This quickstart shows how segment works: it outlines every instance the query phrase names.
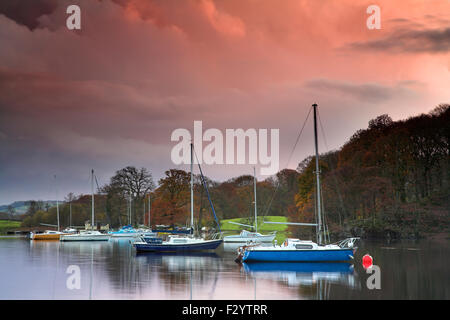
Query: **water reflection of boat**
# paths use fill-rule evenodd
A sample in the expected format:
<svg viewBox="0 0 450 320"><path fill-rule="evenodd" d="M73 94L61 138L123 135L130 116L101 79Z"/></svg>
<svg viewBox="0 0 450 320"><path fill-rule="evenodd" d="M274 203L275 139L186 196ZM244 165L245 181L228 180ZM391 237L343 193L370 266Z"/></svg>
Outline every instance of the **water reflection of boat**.
<svg viewBox="0 0 450 320"><path fill-rule="evenodd" d="M162 266L171 272L175 272L196 271L211 268L215 269L220 268L219 262L221 257L214 252L187 252L181 253L159 252L157 253L139 253L136 257L137 261L145 262L150 265L158 265Z"/></svg>
<svg viewBox="0 0 450 320"><path fill-rule="evenodd" d="M110 254L112 251L112 243L104 241L93 241L95 242L87 241L70 241L68 242L60 242L60 248L61 252L65 254L67 257L76 256L89 256L93 250L95 256L102 256L106 254Z"/></svg>
<svg viewBox="0 0 450 320"><path fill-rule="evenodd" d="M140 252L136 254L137 256L142 257L148 257L150 261L151 260L160 257L202 257L219 258L219 254L218 256L215 252L204 252L201 251L197 252L185 252L181 253L173 252L156 252L152 253L148 252Z"/></svg>
<svg viewBox="0 0 450 320"><path fill-rule="evenodd" d="M306 285L312 285L319 282L324 281L328 283L341 284L353 288L357 286L356 276L354 272L354 268L352 264L348 263L320 263L270 262L255 262L253 263L243 263L243 270L247 273L255 277L260 278L285 281L289 286Z"/></svg>

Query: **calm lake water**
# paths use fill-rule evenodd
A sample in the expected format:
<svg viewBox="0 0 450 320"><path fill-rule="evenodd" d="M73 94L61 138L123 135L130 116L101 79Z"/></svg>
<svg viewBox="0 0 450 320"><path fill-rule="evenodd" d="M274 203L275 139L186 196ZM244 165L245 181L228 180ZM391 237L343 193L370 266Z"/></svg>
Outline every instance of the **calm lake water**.
<svg viewBox="0 0 450 320"><path fill-rule="evenodd" d="M222 247L216 253L190 254L137 254L128 239L112 240L107 242L63 243L56 241L31 241L23 239L0 239L0 299L226 299L444 299L450 299L450 279L449 275L450 251L449 241L439 242L422 241L382 242L360 241L354 264L336 263L317 263L313 264L297 263L257 263L240 265L234 262L235 248ZM362 267L361 258L366 253L370 254L381 270L381 289L368 290L366 283L369 276ZM67 271L70 266L79 266L81 289L68 289L66 283L70 275Z"/></svg>

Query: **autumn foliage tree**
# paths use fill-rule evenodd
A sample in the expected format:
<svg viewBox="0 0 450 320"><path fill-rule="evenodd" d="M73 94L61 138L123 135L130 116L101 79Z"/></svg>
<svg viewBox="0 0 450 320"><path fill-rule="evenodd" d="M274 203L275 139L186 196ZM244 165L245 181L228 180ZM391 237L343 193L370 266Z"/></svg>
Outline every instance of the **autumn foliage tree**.
<svg viewBox="0 0 450 320"><path fill-rule="evenodd" d="M190 174L182 170L172 169L165 172L165 177L159 180L159 186L155 191L153 195L154 200L152 207L152 219L154 224L162 224L175 225L176 223L181 224L185 224L188 217L187 213L189 212L187 207L190 197Z"/></svg>
<svg viewBox="0 0 450 320"><path fill-rule="evenodd" d="M324 211L332 230L336 231L349 230L363 230L368 234L382 236L387 234L397 236L403 235L416 236L420 230L424 231L423 221L441 223L448 219L448 212L450 181L449 149L450 111L449 105L440 105L428 114L424 114L401 121L394 121L387 115L382 115L370 121L367 129L357 131L341 149L321 156L322 192L324 200ZM309 157L300 166L299 191L295 198L298 216L309 220L314 209L313 157Z"/></svg>

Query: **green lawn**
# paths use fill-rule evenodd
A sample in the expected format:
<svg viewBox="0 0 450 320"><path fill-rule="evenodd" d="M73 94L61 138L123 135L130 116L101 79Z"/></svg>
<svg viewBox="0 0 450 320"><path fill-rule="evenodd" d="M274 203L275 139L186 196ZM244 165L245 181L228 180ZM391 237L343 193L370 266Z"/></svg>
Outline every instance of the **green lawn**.
<svg viewBox="0 0 450 320"><path fill-rule="evenodd" d="M283 242L287 236L287 225L279 224L267 224L263 223L263 218L264 221L277 222L287 222L287 218L284 216L267 216L265 217L258 217L258 232L262 233L266 233L274 231L277 231L276 239L278 243ZM251 230L249 228L229 223L230 221L239 223L248 224L248 218L235 218L231 219L221 220L221 228L225 235L237 234L243 229Z"/></svg>
<svg viewBox="0 0 450 320"><path fill-rule="evenodd" d="M18 221L4 220L0 220L0 234L6 234L7 231L13 230L20 227L22 222Z"/></svg>

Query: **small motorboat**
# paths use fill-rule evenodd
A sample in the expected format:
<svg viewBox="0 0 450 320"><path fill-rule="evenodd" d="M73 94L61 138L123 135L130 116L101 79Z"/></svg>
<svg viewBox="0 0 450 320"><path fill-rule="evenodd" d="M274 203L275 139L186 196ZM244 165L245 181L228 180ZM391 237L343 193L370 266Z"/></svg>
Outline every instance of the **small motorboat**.
<svg viewBox="0 0 450 320"><path fill-rule="evenodd" d="M195 251L210 250L214 250L222 243L222 239L206 240L202 238L180 236L174 235L170 235L168 241L163 241L159 238L146 238L141 241L134 242L133 244L137 252L176 252Z"/></svg>

